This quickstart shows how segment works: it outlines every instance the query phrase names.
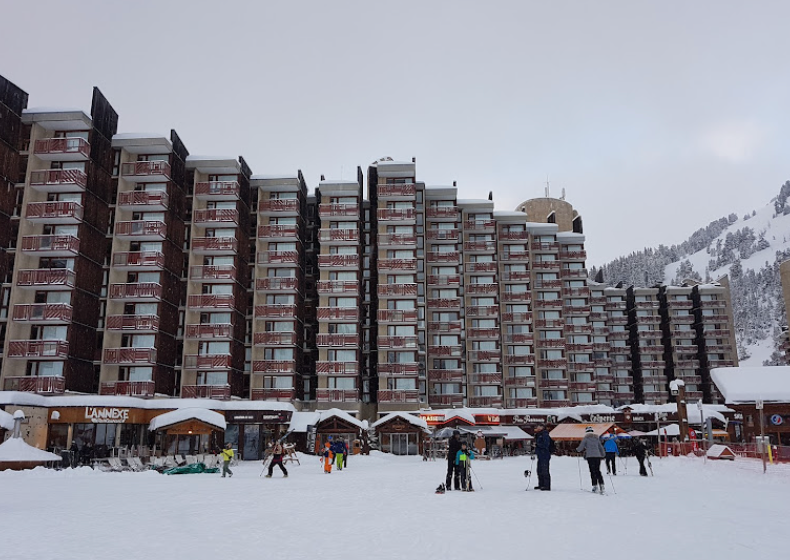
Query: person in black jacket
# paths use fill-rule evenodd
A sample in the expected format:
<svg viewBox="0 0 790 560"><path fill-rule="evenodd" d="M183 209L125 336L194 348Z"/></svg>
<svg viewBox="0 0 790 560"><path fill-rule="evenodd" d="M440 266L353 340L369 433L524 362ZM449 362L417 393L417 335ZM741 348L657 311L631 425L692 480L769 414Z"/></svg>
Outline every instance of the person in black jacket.
<svg viewBox="0 0 790 560"><path fill-rule="evenodd" d="M640 467L639 474L642 476L647 476L647 471L646 471L644 462L645 460L647 449L644 443L641 439L634 439L633 451L638 461Z"/></svg>
<svg viewBox="0 0 790 560"><path fill-rule="evenodd" d="M460 439L460 430L455 430L449 441L448 446L447 460L448 462L446 480L446 489L447 491L451 490L451 485L454 480L455 486L454 490L461 490L460 483L460 468L455 463L456 456L461 447L462 443Z"/></svg>
<svg viewBox="0 0 790 560"><path fill-rule="evenodd" d="M550 491L551 487L551 480L549 463L554 446L554 444L548 432L543 424L536 426L535 443L535 449L538 461L537 469L538 481L538 485L535 489L546 491Z"/></svg>

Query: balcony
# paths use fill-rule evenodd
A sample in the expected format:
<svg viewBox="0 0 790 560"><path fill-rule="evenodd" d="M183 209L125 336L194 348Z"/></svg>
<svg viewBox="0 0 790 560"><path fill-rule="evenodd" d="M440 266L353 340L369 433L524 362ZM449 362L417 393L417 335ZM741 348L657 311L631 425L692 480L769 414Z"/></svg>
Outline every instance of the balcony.
<svg viewBox="0 0 790 560"><path fill-rule="evenodd" d="M531 333L514 333L510 334L503 334L503 342L510 344L534 344L534 335Z"/></svg>
<svg viewBox="0 0 790 560"><path fill-rule="evenodd" d="M530 260L529 253L526 251L505 251L500 255L500 260L504 261L525 262ZM545 262L541 263L534 262L532 267L536 270L555 270L552 268L547 268L538 266L542 264L547 264Z"/></svg>
<svg viewBox="0 0 790 560"><path fill-rule="evenodd" d="M456 285L460 285L460 275L429 275L427 278L428 285L437 286Z"/></svg>
<svg viewBox="0 0 790 560"><path fill-rule="evenodd" d="M353 217L358 219L360 214L360 206L356 203L339 203L329 204L321 203L319 206L319 218L323 219L340 218Z"/></svg>
<svg viewBox="0 0 790 560"><path fill-rule="evenodd" d="M339 389L316 389L316 398L317 402L359 402L359 391L356 389L349 389L345 390Z"/></svg>
<svg viewBox="0 0 790 560"><path fill-rule="evenodd" d="M269 199L267 200L260 200L258 204L258 213L265 216L269 216L273 215L280 216L299 216L301 203L298 199Z"/></svg>
<svg viewBox="0 0 790 560"><path fill-rule="evenodd" d="M560 261L533 261L532 266L533 270L540 272L548 271L555 272L559 271L561 267Z"/></svg>
<svg viewBox="0 0 790 560"><path fill-rule="evenodd" d="M201 209L193 211L192 221L194 226L199 227L234 227L238 225L239 213L237 209L225 208L215 208L213 209Z"/></svg>
<svg viewBox="0 0 790 560"><path fill-rule="evenodd" d="M500 282L518 282L529 283L531 278L530 276L530 272L525 270L526 271L521 271L503 272L500 276Z"/></svg>
<svg viewBox="0 0 790 560"><path fill-rule="evenodd" d="M466 272L471 274L478 273L494 273L498 271L498 264L495 262L468 262L464 264Z"/></svg>
<svg viewBox="0 0 790 560"><path fill-rule="evenodd" d="M266 278L260 278L256 279L256 290L261 291L286 292L298 292L299 286L299 280L295 277L270 277Z"/></svg>
<svg viewBox="0 0 790 560"><path fill-rule="evenodd" d="M500 231L498 235L498 240L505 242L510 241L514 241L523 242L528 241L529 237L529 233L526 231Z"/></svg>
<svg viewBox="0 0 790 560"><path fill-rule="evenodd" d="M340 347L347 348L358 348L360 345L360 335L356 333L352 334L331 334L321 333L316 335L316 347L329 347L336 348Z"/></svg>
<svg viewBox="0 0 790 560"><path fill-rule="evenodd" d="M472 328L467 331L467 338L477 340L498 340L502 333L501 329L497 328Z"/></svg>
<svg viewBox="0 0 790 560"><path fill-rule="evenodd" d="M434 309L453 309L460 310L462 307L462 300L459 298L438 298L427 300L427 307Z"/></svg>
<svg viewBox="0 0 790 560"><path fill-rule="evenodd" d="M282 240L299 241L299 226L295 225L259 225L257 231L257 238L263 240Z"/></svg>
<svg viewBox="0 0 790 560"><path fill-rule="evenodd" d="M640 309L655 310L657 313L661 304L657 301L647 301L643 302L641 301L639 302L635 302L635 308Z"/></svg>
<svg viewBox="0 0 790 560"><path fill-rule="evenodd" d="M490 220L468 220L464 223L464 227L465 231L469 232L482 233L494 233L496 229L496 221L492 219Z"/></svg>
<svg viewBox="0 0 790 560"><path fill-rule="evenodd" d="M590 288L563 288L562 291L563 296L567 297L580 298L590 298Z"/></svg>
<svg viewBox="0 0 790 560"><path fill-rule="evenodd" d="M232 354L190 354L184 356L184 368L188 369L207 370L226 370L232 368Z"/></svg>
<svg viewBox="0 0 790 560"><path fill-rule="evenodd" d="M468 253L484 253L495 252L497 248L497 245L495 241L468 241L464 243L464 251Z"/></svg>
<svg viewBox="0 0 790 560"><path fill-rule="evenodd" d="M461 253L456 251L451 252L428 252L426 256L427 262L432 263L437 263L460 264L461 258Z"/></svg>
<svg viewBox="0 0 790 560"><path fill-rule="evenodd" d="M159 317L155 315L107 315L105 330L114 331L132 331L137 333L148 332L152 333L159 331Z"/></svg>
<svg viewBox="0 0 790 560"><path fill-rule="evenodd" d="M167 192L163 190L157 190L155 191L128 191L119 193L116 204L117 208L133 211L147 212L152 211L158 211L162 212L167 210L169 202L169 196Z"/></svg>
<svg viewBox="0 0 790 560"><path fill-rule="evenodd" d="M379 364L378 370L380 375L393 376L414 376L418 375L419 369L419 364L414 362L407 362L405 363L385 363Z"/></svg>
<svg viewBox="0 0 790 560"><path fill-rule="evenodd" d="M316 364L316 371L317 375L333 376L340 375L359 375L359 364L356 362L345 362L323 361L318 361Z"/></svg>
<svg viewBox="0 0 790 560"><path fill-rule="evenodd" d="M465 372L459 369L457 370L428 370L428 380L431 382L459 383L463 383Z"/></svg>
<svg viewBox="0 0 790 560"><path fill-rule="evenodd" d="M360 237L359 229L339 229L321 229L319 232L319 241L324 244L341 245L351 245L359 243Z"/></svg>
<svg viewBox="0 0 790 560"><path fill-rule="evenodd" d="M469 384L490 385L498 385L502 384L503 380L502 373L501 372L497 373L475 374L469 375Z"/></svg>
<svg viewBox="0 0 790 560"><path fill-rule="evenodd" d="M103 363L110 365L156 365L157 351L155 348L143 348L125 347L123 348L109 348L104 350Z"/></svg>
<svg viewBox="0 0 790 560"><path fill-rule="evenodd" d="M235 298L233 294L195 294L188 296L187 307L193 310L198 310L235 309Z"/></svg>
<svg viewBox="0 0 790 560"><path fill-rule="evenodd" d="M732 332L729 329L703 329L703 336L707 337L728 338ZM695 331L689 331L689 334L694 335L696 334ZM678 334L677 332L673 333L677 336Z"/></svg>
<svg viewBox="0 0 790 560"><path fill-rule="evenodd" d="M251 391L251 400L268 400L284 402L289 402L296 399L296 393L295 389L279 389L265 388L261 389L253 388Z"/></svg>
<svg viewBox="0 0 790 560"><path fill-rule="evenodd" d="M100 384L99 395L122 396L136 397L143 398L155 397L155 381L117 381L113 382L103 382Z"/></svg>
<svg viewBox="0 0 790 560"><path fill-rule="evenodd" d="M231 390L230 385L183 385L181 389L181 398L207 399L218 400L229 400L231 397Z"/></svg>
<svg viewBox="0 0 790 560"><path fill-rule="evenodd" d="M167 161L138 161L123 163L121 169L121 175L126 179L134 183L153 182L160 183L170 181L171 167Z"/></svg>
<svg viewBox="0 0 790 560"><path fill-rule="evenodd" d="M144 252L121 252L113 254L112 266L118 270L138 270L142 271L149 270L160 270L164 268L165 260L163 253L156 251L146 251Z"/></svg>
<svg viewBox="0 0 790 560"><path fill-rule="evenodd" d="M466 316L476 318L495 318L499 316L500 307L496 306L466 306Z"/></svg>
<svg viewBox="0 0 790 560"><path fill-rule="evenodd" d="M378 349L413 349L418 347L418 340L416 336L378 336Z"/></svg>
<svg viewBox="0 0 790 560"><path fill-rule="evenodd" d="M693 306L693 302L689 300L680 300L668 299L667 304L670 309L692 309Z"/></svg>
<svg viewBox="0 0 790 560"><path fill-rule="evenodd" d="M480 295L497 295L499 292L499 285L495 283L479 284L473 284L466 285L466 294L475 296Z"/></svg>
<svg viewBox="0 0 790 560"><path fill-rule="evenodd" d="M715 353L727 353L733 351L732 345L728 344L706 344L705 347L706 352ZM697 349L696 345L692 346L684 346L686 347L678 346L676 347L676 351L680 352L681 351L693 353L696 353ZM687 347L690 350L686 350Z"/></svg>
<svg viewBox="0 0 790 560"><path fill-rule="evenodd" d="M22 237L22 252L41 257L73 257L79 255L80 240L76 237L68 235L35 235Z"/></svg>
<svg viewBox="0 0 790 560"><path fill-rule="evenodd" d="M566 341L562 337L557 339L539 339L539 345L543 348L557 348L561 349L566 347Z"/></svg>
<svg viewBox="0 0 790 560"><path fill-rule="evenodd" d="M568 362L564 359L543 359L538 361L538 366L542 368L567 369Z"/></svg>
<svg viewBox="0 0 790 560"><path fill-rule="evenodd" d="M228 201L240 199L240 184L236 181L211 181L209 182L196 182L194 189L194 197L201 200L222 201Z"/></svg>
<svg viewBox="0 0 790 560"><path fill-rule="evenodd" d="M561 277L564 279L587 279L588 277L586 269L561 269Z"/></svg>
<svg viewBox="0 0 790 560"><path fill-rule="evenodd" d="M416 192L416 185L413 183L405 183L401 184L392 184L378 185L377 190L378 199L393 200L405 200L414 199Z"/></svg>
<svg viewBox="0 0 790 560"><path fill-rule="evenodd" d="M460 230L454 228L452 229L429 229L425 231L425 236L427 240L442 242L442 241L453 242L457 242L460 238Z"/></svg>
<svg viewBox="0 0 790 560"><path fill-rule="evenodd" d="M383 272L390 271L416 271L417 267L417 259L380 259L378 262L378 270Z"/></svg>
<svg viewBox="0 0 790 560"><path fill-rule="evenodd" d="M416 212L414 208L392 208L388 209L379 209L377 212L378 221L388 223L415 223L416 219Z"/></svg>
<svg viewBox="0 0 790 560"><path fill-rule="evenodd" d="M238 240L233 237L196 237L192 239L192 251L197 254L224 255L233 255L237 253L238 249Z"/></svg>
<svg viewBox="0 0 790 560"><path fill-rule="evenodd" d="M657 314L653 315L643 316L637 316L636 319L637 323L642 324L659 324L661 321L661 316Z"/></svg>
<svg viewBox="0 0 790 560"><path fill-rule="evenodd" d="M460 332L462 329L462 322L459 320L455 321L433 321L428 323L428 332Z"/></svg>
<svg viewBox="0 0 790 560"><path fill-rule="evenodd" d="M459 216L459 207L452 205L454 206L429 206L426 210L426 216L428 219L441 220L447 219L455 222Z"/></svg>
<svg viewBox="0 0 790 560"><path fill-rule="evenodd" d="M510 398L506 398L507 408L536 408L538 405L538 401L537 397L529 398Z"/></svg>
<svg viewBox="0 0 790 560"><path fill-rule="evenodd" d="M26 210L26 219L34 223L55 224L78 224L82 222L83 216L83 206L75 202L34 202L28 204Z"/></svg>
<svg viewBox="0 0 790 560"><path fill-rule="evenodd" d="M300 265L300 254L296 251L261 251L257 253L257 262L259 265L272 266L283 266L292 267Z"/></svg>
<svg viewBox="0 0 790 560"><path fill-rule="evenodd" d="M502 295L502 301L506 303L527 303L532 301L532 296L530 292L513 292L505 291Z"/></svg>
<svg viewBox="0 0 790 560"><path fill-rule="evenodd" d="M530 246L531 250L538 252L557 252L560 248L560 244L556 242L533 242Z"/></svg>
<svg viewBox="0 0 790 560"><path fill-rule="evenodd" d="M556 310L564 308L564 302L560 299L548 300L550 299L537 299L534 303L534 307L537 309L552 309Z"/></svg>
<svg viewBox="0 0 790 560"><path fill-rule="evenodd" d="M734 367L736 363L732 360L714 360L708 359L708 365L710 369L717 368Z"/></svg>
<svg viewBox="0 0 790 560"><path fill-rule="evenodd" d="M463 354L463 347L459 345L448 345L434 346L430 345L427 349L432 357L441 357L460 358Z"/></svg>
<svg viewBox="0 0 790 560"><path fill-rule="evenodd" d="M129 283L125 284L110 284L110 299L114 300L140 302L156 302L161 301L163 290L161 285L157 283Z"/></svg>
<svg viewBox="0 0 790 560"><path fill-rule="evenodd" d="M292 319L296 319L297 315L297 306L292 304L269 304L265 305L256 305L254 309L254 315L256 319L278 319L283 318Z"/></svg>
<svg viewBox="0 0 790 560"><path fill-rule="evenodd" d="M116 222L115 227L115 236L120 239L131 241L161 241L167 238L167 227L165 223L160 221L125 221L123 222Z"/></svg>
<svg viewBox="0 0 790 560"><path fill-rule="evenodd" d="M42 170L32 171L30 175L30 185L33 190L46 193L81 192L85 191L87 184L87 175L82 171L74 169L61 169L59 170Z"/></svg>
<svg viewBox="0 0 790 560"><path fill-rule="evenodd" d="M61 394L65 393L65 378L58 376L43 376L39 377L33 376L10 376L5 378L4 387L4 391L15 391L42 394Z"/></svg>
<svg viewBox="0 0 790 560"><path fill-rule="evenodd" d="M413 297L417 297L417 284L409 283L404 284L379 284L377 288L378 297L399 297L397 296Z"/></svg>
<svg viewBox="0 0 790 560"><path fill-rule="evenodd" d="M296 362L292 360L288 361L276 360L262 360L253 362L253 374L277 374L281 373L296 374Z"/></svg>
<svg viewBox="0 0 790 560"><path fill-rule="evenodd" d="M476 351L470 351L468 354L468 361L473 362L500 362L502 354L500 350L480 350Z"/></svg>
<svg viewBox="0 0 790 560"><path fill-rule="evenodd" d="M26 289L33 289L41 291L60 290L71 290L75 285L76 274L72 269L59 268L54 269L22 269L18 271L16 285L21 288Z"/></svg>
<svg viewBox="0 0 790 560"><path fill-rule="evenodd" d="M568 371L573 372L592 372L595 368L595 364L592 362L568 362Z"/></svg>
<svg viewBox="0 0 790 560"><path fill-rule="evenodd" d="M420 399L419 390L415 389L404 389L400 390L378 390L377 394L379 403L383 404L398 403L419 403Z"/></svg>
<svg viewBox="0 0 790 560"><path fill-rule="evenodd" d="M319 281L317 284L317 291L319 295L329 296L334 295L348 295L359 296L360 288L359 282L354 280L330 280L326 281Z"/></svg>
<svg viewBox="0 0 790 560"><path fill-rule="evenodd" d="M468 398L468 406L473 407L488 407L501 408L503 404L503 396L472 396Z"/></svg>
<svg viewBox="0 0 790 560"><path fill-rule="evenodd" d="M90 145L84 138L52 138L35 141L33 153L40 159L46 161L86 161L90 159Z"/></svg>
<svg viewBox="0 0 790 560"><path fill-rule="evenodd" d="M237 268L233 265L206 265L202 266L194 266L190 267L190 281L208 283L226 283L229 281L236 281L237 277Z"/></svg>
<svg viewBox="0 0 790 560"><path fill-rule="evenodd" d="M411 323L417 321L418 314L416 309L404 309L400 310L396 309L380 309L378 312L378 321L382 323Z"/></svg>
<svg viewBox="0 0 790 560"><path fill-rule="evenodd" d="M350 308L336 307L319 307L317 311L317 317L319 321L359 321L359 308L357 307ZM416 310L415 313L415 322L416 320Z"/></svg>
<svg viewBox="0 0 790 560"><path fill-rule="evenodd" d="M563 328L565 323L563 319L535 319L535 328L546 328L550 329Z"/></svg>
<svg viewBox="0 0 790 560"><path fill-rule="evenodd" d="M506 312L502 314L502 323L531 323L533 319L532 313L528 312Z"/></svg>
<svg viewBox="0 0 790 560"><path fill-rule="evenodd" d="M567 389L569 384L569 379L553 379L541 378L539 384L541 389Z"/></svg>
<svg viewBox="0 0 790 560"><path fill-rule="evenodd" d="M464 396L463 394L432 394L428 396L429 406L436 407L449 407L451 408L463 406Z"/></svg>
<svg viewBox="0 0 790 560"><path fill-rule="evenodd" d="M12 316L14 322L34 323L45 324L70 324L73 310L71 305L60 303L54 303L48 304L44 304L17 304L13 306L13 312Z"/></svg>
<svg viewBox="0 0 790 560"><path fill-rule="evenodd" d="M638 352L645 354L663 354L664 350L664 345L648 345L642 346L641 344L638 348ZM696 353L697 349L695 345L691 351L691 352ZM680 348L686 348L685 346Z"/></svg>
<svg viewBox="0 0 790 560"><path fill-rule="evenodd" d="M586 260L587 256L586 251L582 250L572 251L561 249L560 252L560 258L563 260L577 260L582 261Z"/></svg>
<svg viewBox="0 0 790 560"><path fill-rule="evenodd" d="M604 322L608 320L608 316L606 313L598 312L590 312L589 317L590 321L595 321Z"/></svg>
<svg viewBox="0 0 790 560"><path fill-rule="evenodd" d="M209 340L229 340L233 339L233 325L228 323L220 324L213 324L190 324L186 326L186 338L192 339Z"/></svg>
<svg viewBox="0 0 790 560"><path fill-rule="evenodd" d="M319 267L334 270L358 270L360 267L360 257L356 254L321 254L318 261Z"/></svg>
<svg viewBox="0 0 790 560"><path fill-rule="evenodd" d="M535 365L535 354L521 355L511 354L507 354L504 358L505 364L510 365Z"/></svg>
<svg viewBox="0 0 790 560"><path fill-rule="evenodd" d="M415 235L409 234L378 234L378 243L380 247L393 248L411 248L416 247L417 239Z"/></svg>
<svg viewBox="0 0 790 560"><path fill-rule="evenodd" d="M726 300L704 300L700 302L700 306L703 308L725 309L726 305Z"/></svg>
<svg viewBox="0 0 790 560"><path fill-rule="evenodd" d="M610 317L605 321L611 326L624 326L628 325L629 321L628 316L616 316Z"/></svg>
<svg viewBox="0 0 790 560"><path fill-rule="evenodd" d="M670 315L669 318L670 322L674 324L694 324L695 320L693 315L681 316L676 316Z"/></svg>
<svg viewBox="0 0 790 560"><path fill-rule="evenodd" d="M536 378L533 376L521 376L519 377L508 377L504 378L503 382L506 387L534 387L536 384Z"/></svg>

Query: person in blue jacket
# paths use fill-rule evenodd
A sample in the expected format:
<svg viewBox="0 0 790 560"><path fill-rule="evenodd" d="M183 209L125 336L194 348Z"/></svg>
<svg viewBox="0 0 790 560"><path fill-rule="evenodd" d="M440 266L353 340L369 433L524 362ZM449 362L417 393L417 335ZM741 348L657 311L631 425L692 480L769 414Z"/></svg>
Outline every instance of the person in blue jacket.
<svg viewBox="0 0 790 560"><path fill-rule="evenodd" d="M460 487L462 491L474 491L471 480L470 461L475 458L472 450L468 448L467 443L463 442L460 448L456 454L455 463L456 467L455 474L455 487L458 488Z"/></svg>
<svg viewBox="0 0 790 560"><path fill-rule="evenodd" d="M606 454L605 461L607 470L607 474L611 474L616 475L616 458L619 454L619 450L614 433L610 435L603 443Z"/></svg>
<svg viewBox="0 0 790 560"><path fill-rule="evenodd" d="M537 468L538 484L535 489L543 491L551 491L550 461L551 455L554 450L554 444L544 424L539 424L535 430L535 450L538 462Z"/></svg>

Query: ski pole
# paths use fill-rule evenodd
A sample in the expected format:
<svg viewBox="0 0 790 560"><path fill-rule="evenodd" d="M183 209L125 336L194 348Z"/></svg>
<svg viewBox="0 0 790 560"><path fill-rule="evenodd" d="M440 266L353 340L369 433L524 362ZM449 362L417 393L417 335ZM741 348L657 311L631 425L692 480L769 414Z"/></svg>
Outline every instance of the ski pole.
<svg viewBox="0 0 790 560"><path fill-rule="evenodd" d="M613 479L611 474L609 472L608 476L610 480L610 484L612 488L614 494L617 494L616 489L613 483Z"/></svg>
<svg viewBox="0 0 790 560"><path fill-rule="evenodd" d="M534 469L534 465L535 457L536 456L532 455L531 458L530 468L528 472L528 484L526 490L529 491L531 484L531 475Z"/></svg>
<svg viewBox="0 0 790 560"><path fill-rule="evenodd" d="M580 486L580 490L583 490L582 482L581 469L580 465L581 457L577 457L577 462L579 478Z"/></svg>
<svg viewBox="0 0 790 560"><path fill-rule="evenodd" d="M480 482L479 478L474 470L472 468L470 463L469 468L470 472L474 475L475 480L477 480L478 487L482 490L483 488Z"/></svg>
<svg viewBox="0 0 790 560"><path fill-rule="evenodd" d="M626 455L623 459L621 456L621 460L624 464L625 472L626 476L628 473L627 468L628 458Z"/></svg>

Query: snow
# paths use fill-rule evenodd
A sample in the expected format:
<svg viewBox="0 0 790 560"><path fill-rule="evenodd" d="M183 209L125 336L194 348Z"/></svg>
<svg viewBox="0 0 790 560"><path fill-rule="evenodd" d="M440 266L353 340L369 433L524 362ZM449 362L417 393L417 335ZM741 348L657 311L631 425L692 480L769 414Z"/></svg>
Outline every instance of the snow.
<svg viewBox="0 0 790 560"><path fill-rule="evenodd" d="M278 555L289 560L445 559L462 560L539 558L633 560L664 560L680 549L685 557L733 560L786 557L784 508L790 499L790 471L772 465L764 476L760 461L739 458L732 462L709 461L699 458L652 458L653 477L638 477L635 459L622 460L617 477L606 478L609 496L592 495L587 467L574 457L556 457L551 460L552 492L523 491L528 484L522 473L532 465L528 457L473 462L477 492L436 495L433 490L445 479L446 462L423 462L420 457L398 457L377 453L354 457L349 468L325 475L317 457L301 455L301 466L288 463L289 478L260 479L260 463L252 462L233 467L235 475L230 480L211 474L169 477L153 473L106 473L84 469L56 471L39 468L30 471L1 473L3 534L3 560L66 558L119 555L126 560L170 558L247 560Z"/></svg>
<svg viewBox="0 0 790 560"><path fill-rule="evenodd" d="M400 418L411 424L419 427L427 431L428 427L427 422L410 414L406 413L393 412L383 417L371 425L372 429L396 418Z"/></svg>
<svg viewBox="0 0 790 560"><path fill-rule="evenodd" d="M772 336L764 339L755 341L746 347L747 348L748 358L739 358L739 366L750 366L748 367L762 366L765 361L770 359L772 354L776 349Z"/></svg>
<svg viewBox="0 0 790 560"><path fill-rule="evenodd" d="M771 367L748 367L716 368L711 371L712 378L727 403L753 403L757 400L762 400L768 402L790 402L790 366L775 366Z"/></svg>
<svg viewBox="0 0 790 560"><path fill-rule="evenodd" d="M23 109L23 114L55 113L84 113L83 109L70 107L35 107L31 108Z"/></svg>
<svg viewBox="0 0 790 560"><path fill-rule="evenodd" d="M317 412L296 412L292 414L289 430L298 433L303 433L307 432L309 426L315 426L320 420L320 414Z"/></svg>
<svg viewBox="0 0 790 560"><path fill-rule="evenodd" d="M13 430L14 426L14 420L12 415L5 411L0 409L0 428L8 430Z"/></svg>
<svg viewBox="0 0 790 560"><path fill-rule="evenodd" d="M226 423L223 415L208 409L200 408L183 408L156 416L150 421L149 430L154 431L183 422L194 419L217 427L223 430L226 430Z"/></svg>
<svg viewBox="0 0 790 560"><path fill-rule="evenodd" d="M319 423L333 417L338 417L362 429L367 429L368 426L367 421L361 421L356 418L345 411L335 408L326 410L318 411L319 417Z"/></svg>
<svg viewBox="0 0 790 560"><path fill-rule="evenodd" d="M657 413L670 415L669 414L677 414L677 403L669 403L661 405L647 405L638 403L619 407L619 410L630 409L632 413L650 415ZM712 418L722 423L726 423L726 419L722 412L734 412L733 410L723 405L711 404L703 404L702 413L704 419ZM686 408L686 416L689 424L695 424L700 423L700 411L695 403L687 403Z"/></svg>
<svg viewBox="0 0 790 560"><path fill-rule="evenodd" d="M250 177L251 180L272 180L283 179L296 180L298 179L298 175L291 173L286 173L278 174L255 174Z"/></svg>
<svg viewBox="0 0 790 560"><path fill-rule="evenodd" d="M678 424L670 424L666 425L660 425L660 434L658 430L653 430L644 434L647 436L659 436L678 437L680 434L680 429Z"/></svg>
<svg viewBox="0 0 790 560"><path fill-rule="evenodd" d="M120 140L143 139L158 139L163 138L169 141L169 137L163 134L159 133L146 133L140 132L138 133L118 133L112 136L112 140Z"/></svg>
<svg viewBox="0 0 790 560"><path fill-rule="evenodd" d="M727 445L715 444L710 446L706 453L707 457L711 458L728 457L732 457L735 455L731 449Z"/></svg>
<svg viewBox="0 0 790 560"><path fill-rule="evenodd" d="M685 382L681 379L675 379L671 381L670 381L669 385L671 391L678 391L679 387L683 387L685 386Z"/></svg>
<svg viewBox="0 0 790 560"><path fill-rule="evenodd" d="M21 410L17 410L13 413L13 417L16 421L17 419L21 420L24 420L25 418L24 412Z"/></svg>
<svg viewBox="0 0 790 560"><path fill-rule="evenodd" d="M52 453L38 449L29 445L21 438L11 438L0 445L0 463L5 462L38 462L42 463L52 461L61 461L61 457Z"/></svg>

